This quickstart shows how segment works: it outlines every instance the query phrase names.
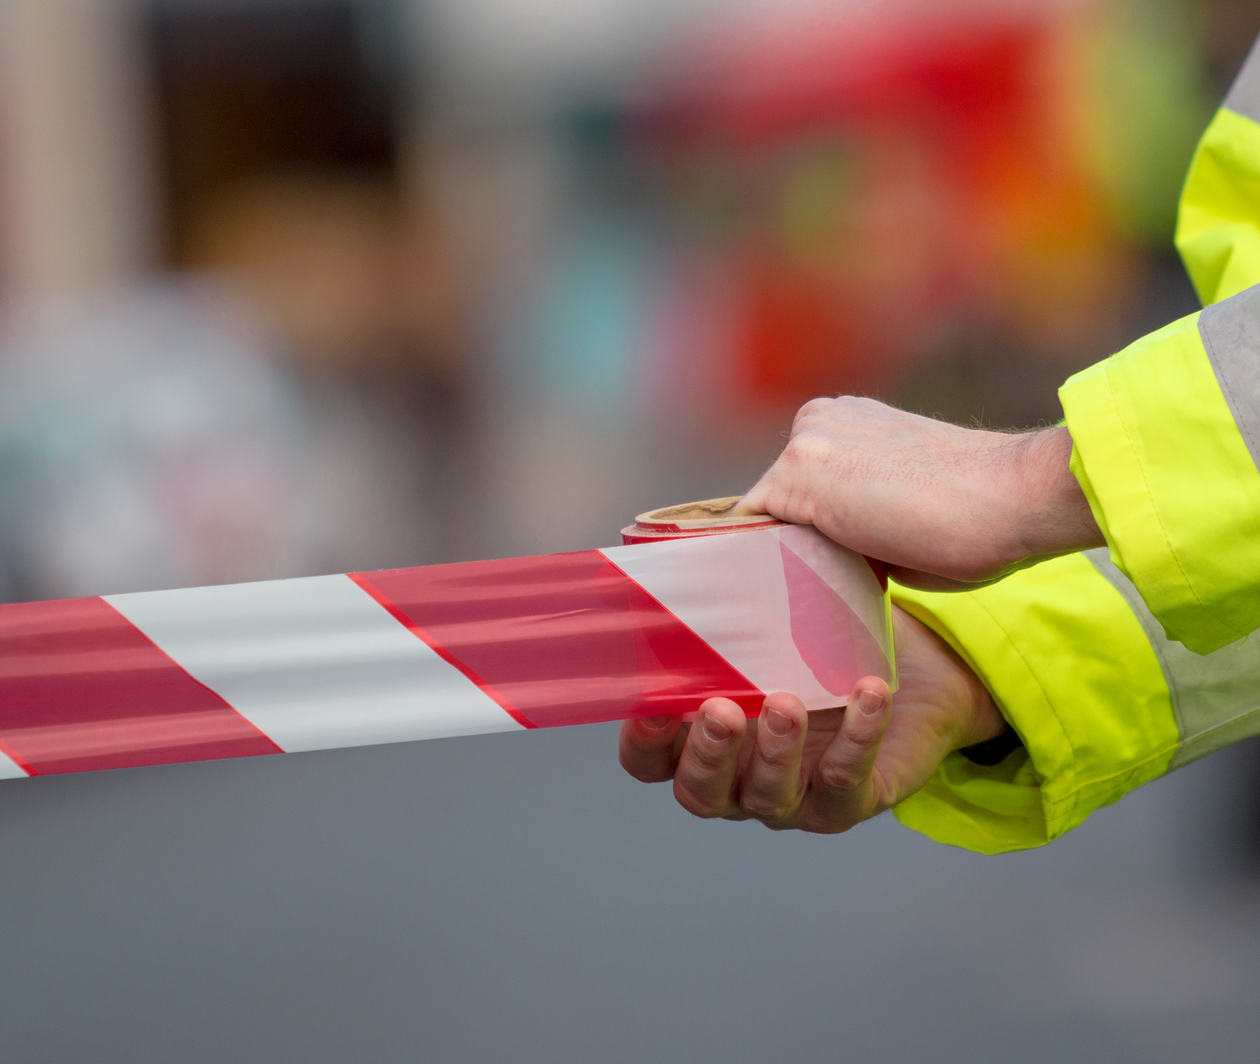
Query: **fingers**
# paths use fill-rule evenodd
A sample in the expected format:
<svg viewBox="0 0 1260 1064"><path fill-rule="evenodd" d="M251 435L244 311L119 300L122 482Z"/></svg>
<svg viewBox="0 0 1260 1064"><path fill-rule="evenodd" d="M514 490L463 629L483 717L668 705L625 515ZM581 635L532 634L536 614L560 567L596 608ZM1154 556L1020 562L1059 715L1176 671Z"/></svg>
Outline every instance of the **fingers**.
<svg viewBox="0 0 1260 1064"><path fill-rule="evenodd" d="M873 676L857 682L845 710L827 713L809 756L813 768L803 766L811 724L802 700L785 692L766 697L754 734L749 734L744 711L729 698L710 698L701 705L696 721L686 732L677 717L629 720L621 726L619 750L622 765L632 776L647 783L673 778L675 800L696 817L756 818L772 828L795 827L818 833L839 833L883 810L889 803L877 772L877 757L890 715L891 696L886 682ZM839 716L839 726L815 763L812 758Z"/></svg>
<svg viewBox="0 0 1260 1064"><path fill-rule="evenodd" d="M881 811L874 779L876 758L889 718L891 696L886 683L874 676L859 680L845 709L841 727L816 763L798 817L798 826L812 832L830 833L843 831Z"/></svg>
<svg viewBox="0 0 1260 1064"><path fill-rule="evenodd" d="M737 811L734 796L741 745L746 726L744 711L735 702L725 698L710 698L702 704L680 755L674 775L674 793L678 803L696 816L711 817L731 815Z"/></svg>
<svg viewBox="0 0 1260 1064"><path fill-rule="evenodd" d="M758 722L752 754L743 773L739 796L739 805L745 813L774 828L787 826L800 804L803 792L801 762L808 723L807 711L799 698L784 692L767 696Z"/></svg>
<svg viewBox="0 0 1260 1064"><path fill-rule="evenodd" d="M643 782L660 782L672 777L678 762L677 739L682 723L679 717L659 716L626 720L622 723L619 736L619 759L622 766L631 776Z"/></svg>

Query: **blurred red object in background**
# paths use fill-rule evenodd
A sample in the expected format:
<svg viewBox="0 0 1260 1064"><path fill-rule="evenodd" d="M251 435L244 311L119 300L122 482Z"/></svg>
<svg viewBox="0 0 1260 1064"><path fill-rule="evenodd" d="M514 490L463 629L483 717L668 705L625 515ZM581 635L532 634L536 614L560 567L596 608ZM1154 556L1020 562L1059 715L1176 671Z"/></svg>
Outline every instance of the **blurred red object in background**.
<svg viewBox="0 0 1260 1064"><path fill-rule="evenodd" d="M843 392L887 393L910 368L979 318L1026 317L1044 287L1068 299L1083 260L1104 259L1115 235L1070 116L1072 20L1060 9L1016 12L958 5L929 14L905 10L829 17L766 17L727 23L683 49L654 86L645 132L650 151L664 154L672 180L700 186L676 189L684 226L714 214L695 205L723 195L736 201L711 250L725 261L729 389L747 407L790 406L811 395Z"/></svg>

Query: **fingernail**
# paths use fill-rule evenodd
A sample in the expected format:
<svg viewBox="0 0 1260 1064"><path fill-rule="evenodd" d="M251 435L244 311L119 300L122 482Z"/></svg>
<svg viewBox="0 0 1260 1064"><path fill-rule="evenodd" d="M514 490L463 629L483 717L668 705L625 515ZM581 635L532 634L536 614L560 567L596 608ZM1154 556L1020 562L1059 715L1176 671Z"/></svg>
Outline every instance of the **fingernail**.
<svg viewBox="0 0 1260 1064"><path fill-rule="evenodd" d="M857 699L859 708L864 715L873 716L882 712L885 702L884 696L878 691L867 689L860 692Z"/></svg>
<svg viewBox="0 0 1260 1064"><path fill-rule="evenodd" d="M641 725L650 730L661 730L668 726L673 718L668 715L660 715L656 716L640 718Z"/></svg>
<svg viewBox="0 0 1260 1064"><path fill-rule="evenodd" d="M712 716L705 714L703 718L702 728L705 735L711 742L724 742L731 734L731 729Z"/></svg>
<svg viewBox="0 0 1260 1064"><path fill-rule="evenodd" d="M770 733L778 737L788 736L792 728L792 721L782 713L773 709L764 709L761 719Z"/></svg>

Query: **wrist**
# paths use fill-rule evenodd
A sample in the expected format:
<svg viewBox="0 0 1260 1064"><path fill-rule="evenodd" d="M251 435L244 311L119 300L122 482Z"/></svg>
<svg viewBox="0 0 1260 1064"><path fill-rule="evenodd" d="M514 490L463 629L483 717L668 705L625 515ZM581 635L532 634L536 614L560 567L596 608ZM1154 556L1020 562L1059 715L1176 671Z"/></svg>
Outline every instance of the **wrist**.
<svg viewBox="0 0 1260 1064"><path fill-rule="evenodd" d="M1010 725L1002 715L989 691L968 664L950 647L941 640L946 650L954 660L960 673L960 681L964 686L967 693L964 702L970 709L954 749L960 749L990 742L1010 732Z"/></svg>
<svg viewBox="0 0 1260 1064"><path fill-rule="evenodd" d="M931 627L898 607L893 607L894 641L898 648L898 668L904 669L914 663L915 671L931 678L931 684L942 705L952 707L943 736L950 751L990 741L1006 733L1009 726L987 688L965 660Z"/></svg>
<svg viewBox="0 0 1260 1064"><path fill-rule="evenodd" d="M1103 545L1105 541L1084 494L1070 468L1073 440L1067 428L1060 426L1024 434L1019 437L1012 469L1014 477L1011 494L1018 507L1013 517L1014 533L1011 567L1016 568L1052 557Z"/></svg>

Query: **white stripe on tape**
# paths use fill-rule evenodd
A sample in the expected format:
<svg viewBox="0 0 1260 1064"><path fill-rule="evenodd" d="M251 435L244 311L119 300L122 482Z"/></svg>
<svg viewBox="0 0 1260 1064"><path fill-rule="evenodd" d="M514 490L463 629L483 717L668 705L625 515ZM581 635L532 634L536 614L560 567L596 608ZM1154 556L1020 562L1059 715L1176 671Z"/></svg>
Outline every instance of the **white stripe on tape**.
<svg viewBox="0 0 1260 1064"><path fill-rule="evenodd" d="M9 757L0 750L0 779L22 778L26 778L28 774L16 763Z"/></svg>
<svg viewBox="0 0 1260 1064"><path fill-rule="evenodd" d="M521 725L471 681L442 658L344 574L172 591L111 595L106 600L196 679L213 690L285 751L309 750L521 729Z"/></svg>
<svg viewBox="0 0 1260 1064"><path fill-rule="evenodd" d="M867 563L859 556L823 541L810 529L792 526L696 539L657 542L605 549L604 554L710 645L755 686L765 692L788 690L798 695L809 709L831 707L846 702L851 682L867 672L887 675L888 646L881 590ZM852 622L847 631L838 629L827 665L847 680L825 687L817 669L804 659L793 634L793 606L782 559L782 543L795 550L811 552L821 588L825 586ZM846 594L864 610L865 617L842 605ZM720 596L714 594L715 573L724 578ZM697 564L697 543L703 543L703 564Z"/></svg>

